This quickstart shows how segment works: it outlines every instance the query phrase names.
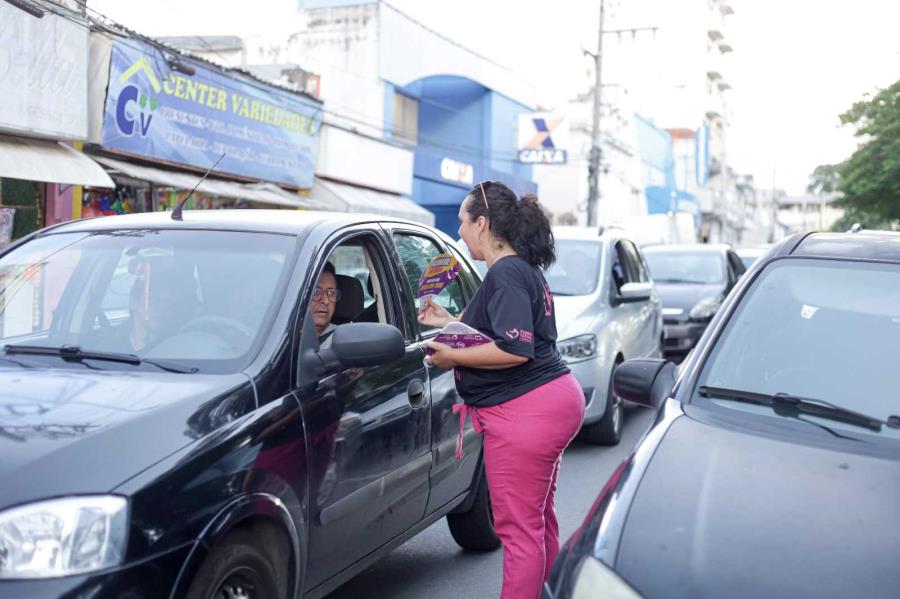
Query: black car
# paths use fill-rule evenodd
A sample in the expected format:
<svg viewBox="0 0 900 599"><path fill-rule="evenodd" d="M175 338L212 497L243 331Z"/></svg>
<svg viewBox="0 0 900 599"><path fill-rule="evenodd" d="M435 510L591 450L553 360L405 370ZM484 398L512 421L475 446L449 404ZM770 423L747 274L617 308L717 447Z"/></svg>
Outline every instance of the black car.
<svg viewBox="0 0 900 599"><path fill-rule="evenodd" d="M277 211L187 211L179 222L164 214L109 217L54 226L6 249L0 257L0 541L0 597L321 597L436 520L447 515L452 535L464 548L497 548L482 469L480 437L467 427L462 461L455 460L458 420L451 409L458 400L451 371L425 367L423 341L437 333L416 323L414 298L420 272L436 254L458 252L448 238L426 226L365 216ZM308 308L327 259L337 270L333 334L321 341ZM465 258L459 276L437 299L458 315L480 281Z"/></svg>
<svg viewBox="0 0 900 599"><path fill-rule="evenodd" d="M689 359L680 367L658 360L628 361L615 374L615 391L624 398L660 409L655 424L608 481L583 524L563 548L544 592L544 599L604 597L617 588L622 596L715 598L722 597L896 597L900 588L900 522L896 500L900 493L900 429L897 357L900 353L900 235L888 233L798 235L783 242L750 270L726 302Z"/></svg>
<svg viewBox="0 0 900 599"><path fill-rule="evenodd" d="M717 245L695 244L689 245L650 246L644 249L644 254L663 306L665 337L664 352L667 357L679 359L691 351L725 298L746 270L741 260L728 245Z"/></svg>

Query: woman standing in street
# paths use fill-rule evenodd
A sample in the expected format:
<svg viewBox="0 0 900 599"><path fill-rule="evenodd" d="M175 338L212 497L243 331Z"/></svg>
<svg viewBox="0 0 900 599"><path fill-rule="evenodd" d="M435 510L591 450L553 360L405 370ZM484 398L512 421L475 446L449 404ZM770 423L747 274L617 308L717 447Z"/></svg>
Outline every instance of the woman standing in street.
<svg viewBox="0 0 900 599"><path fill-rule="evenodd" d="M504 546L502 599L537 599L559 549L559 531L554 506L554 496L562 453L581 426L585 407L583 391L558 354L553 297L542 273L556 259L551 227L535 196L529 194L520 199L501 182L487 182L477 185L461 204L459 234L474 259L486 261L489 271L461 317L461 321L492 338L492 343L461 349L429 341L431 364L443 368L455 368L456 388L463 399L461 428L468 413L477 431L483 434L484 462L496 531ZM452 318L448 312L431 301L420 309L419 320L424 324L443 328Z"/></svg>

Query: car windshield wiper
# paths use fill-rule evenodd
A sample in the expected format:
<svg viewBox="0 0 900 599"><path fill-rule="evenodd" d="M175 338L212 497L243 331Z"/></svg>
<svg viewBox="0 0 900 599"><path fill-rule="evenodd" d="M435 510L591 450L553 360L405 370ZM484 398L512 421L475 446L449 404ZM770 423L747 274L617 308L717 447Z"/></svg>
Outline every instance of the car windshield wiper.
<svg viewBox="0 0 900 599"><path fill-rule="evenodd" d="M701 386L698 391L702 396L746 402L771 407L776 414L788 417L796 418L801 414L805 414L836 421L861 427L876 432L880 432L884 426L895 429L900 429L900 416L892 415L885 420L848 409L823 400L802 397L785 393L768 394L718 387Z"/></svg>
<svg viewBox="0 0 900 599"><path fill-rule="evenodd" d="M187 367L167 362L148 359L132 354L113 353L92 351L85 351L77 346L64 346L56 347L46 346L16 345L6 344L4 348L4 353L12 355L16 354L25 355L42 355L57 356L63 359L72 361L95 360L115 362L137 365L144 363L152 365L169 372L188 374L196 373L198 369L194 367Z"/></svg>

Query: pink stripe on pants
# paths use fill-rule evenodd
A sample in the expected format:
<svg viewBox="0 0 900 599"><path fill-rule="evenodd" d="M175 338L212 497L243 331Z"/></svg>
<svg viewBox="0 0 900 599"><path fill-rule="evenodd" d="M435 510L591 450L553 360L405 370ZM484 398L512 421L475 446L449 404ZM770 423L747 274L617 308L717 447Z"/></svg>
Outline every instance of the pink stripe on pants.
<svg viewBox="0 0 900 599"><path fill-rule="evenodd" d="M503 582L501 599L538 599L559 549L559 531L554 506L554 497L562 453L579 430L583 419L585 406L584 393L574 377L569 373L514 399L496 406L474 409L474 418L484 434L484 460L496 531L504 546Z"/></svg>

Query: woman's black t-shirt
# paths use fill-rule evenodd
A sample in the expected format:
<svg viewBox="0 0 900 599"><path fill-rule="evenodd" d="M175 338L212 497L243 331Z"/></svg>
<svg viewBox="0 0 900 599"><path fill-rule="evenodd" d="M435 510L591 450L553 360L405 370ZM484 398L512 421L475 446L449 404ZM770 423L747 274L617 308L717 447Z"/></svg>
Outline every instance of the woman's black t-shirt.
<svg viewBox="0 0 900 599"><path fill-rule="evenodd" d="M482 407L493 406L517 397L570 372L558 353L556 344L557 334L552 294L539 269L518 256L508 256L497 261L489 270L482 284L464 310L462 322L480 331L493 340L505 352L529 358L527 362L505 369L456 368L456 387L466 404Z"/></svg>

